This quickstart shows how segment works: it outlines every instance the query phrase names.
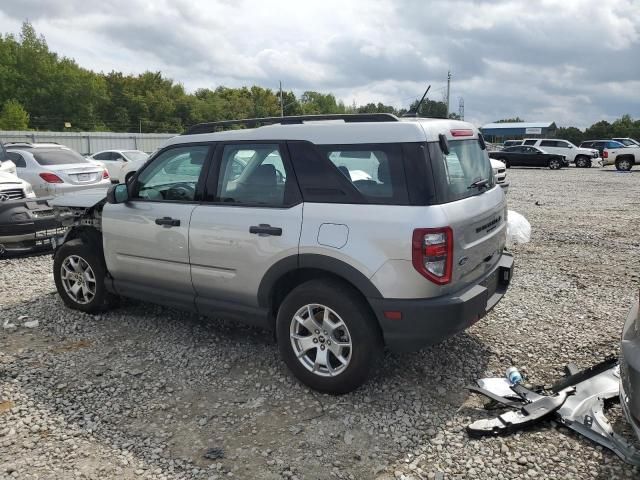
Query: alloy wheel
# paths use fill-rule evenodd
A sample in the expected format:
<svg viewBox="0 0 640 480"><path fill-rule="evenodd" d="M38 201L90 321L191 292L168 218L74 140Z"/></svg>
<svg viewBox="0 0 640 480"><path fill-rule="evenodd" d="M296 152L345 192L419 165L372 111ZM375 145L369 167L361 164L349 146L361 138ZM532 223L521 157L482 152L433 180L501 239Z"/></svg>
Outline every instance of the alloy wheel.
<svg viewBox="0 0 640 480"><path fill-rule="evenodd" d="M79 304L87 304L91 302L96 294L96 280L94 272L88 262L81 257L76 255L70 255L64 259L60 268L62 284L67 295L75 302Z"/></svg>
<svg viewBox="0 0 640 480"><path fill-rule="evenodd" d="M324 377L334 377L342 373L349 365L352 355L352 339L346 324L336 312L327 306L319 304L308 304L299 309L292 318L290 326L290 341L295 355L303 366L312 373Z"/></svg>

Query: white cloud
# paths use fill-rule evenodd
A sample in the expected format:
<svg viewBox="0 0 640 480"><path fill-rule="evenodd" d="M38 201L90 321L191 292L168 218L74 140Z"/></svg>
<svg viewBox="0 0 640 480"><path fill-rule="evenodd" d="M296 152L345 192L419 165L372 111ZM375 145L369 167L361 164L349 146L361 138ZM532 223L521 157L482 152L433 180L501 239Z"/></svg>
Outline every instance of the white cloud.
<svg viewBox="0 0 640 480"><path fill-rule="evenodd" d="M80 65L99 71L120 70L130 74L157 69L190 89L257 84L275 89L280 79L286 89L332 91L346 103L379 101L405 107L431 83L431 98L441 99L448 69L453 73L451 100L453 110L457 109L458 97L465 97L466 117L477 123L518 115L529 120L553 120L559 123L586 126L602 118L614 118L627 112L640 118L640 100L637 95L640 70L640 3L636 0L533 0L526 2L514 0L353 0L295 1L222 0L212 1L172 0L23 0L0 6L0 30L17 33L21 20L30 19L38 32L44 34L52 50L77 60Z"/></svg>

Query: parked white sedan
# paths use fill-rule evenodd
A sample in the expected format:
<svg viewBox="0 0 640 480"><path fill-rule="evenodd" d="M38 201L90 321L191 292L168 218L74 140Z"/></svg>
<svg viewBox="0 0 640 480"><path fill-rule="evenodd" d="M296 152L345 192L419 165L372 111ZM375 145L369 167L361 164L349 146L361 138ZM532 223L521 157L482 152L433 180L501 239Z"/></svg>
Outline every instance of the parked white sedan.
<svg viewBox="0 0 640 480"><path fill-rule="evenodd" d="M83 189L101 187L107 188L111 183L107 170L87 159L73 150L63 146L56 145L26 144L6 144L7 156L16 165L18 177L30 183L37 196L53 196Z"/></svg>
<svg viewBox="0 0 640 480"><path fill-rule="evenodd" d="M116 182L125 180L121 175L121 172L125 166L130 163L142 164L148 159L149 155L139 150L107 150L98 152L88 157L90 159L99 161L105 165L112 180Z"/></svg>

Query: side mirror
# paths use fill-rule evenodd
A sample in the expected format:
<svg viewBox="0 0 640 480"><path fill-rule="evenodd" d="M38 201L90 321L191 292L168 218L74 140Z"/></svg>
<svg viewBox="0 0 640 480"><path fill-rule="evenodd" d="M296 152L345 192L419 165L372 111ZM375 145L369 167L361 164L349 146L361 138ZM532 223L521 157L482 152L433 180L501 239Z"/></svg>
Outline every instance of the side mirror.
<svg viewBox="0 0 640 480"><path fill-rule="evenodd" d="M569 150L570 149L574 147L571 145L568 146Z"/></svg>
<svg viewBox="0 0 640 480"><path fill-rule="evenodd" d="M108 188L106 199L108 203L113 204L126 203L129 199L129 194L127 184L117 184L112 186Z"/></svg>

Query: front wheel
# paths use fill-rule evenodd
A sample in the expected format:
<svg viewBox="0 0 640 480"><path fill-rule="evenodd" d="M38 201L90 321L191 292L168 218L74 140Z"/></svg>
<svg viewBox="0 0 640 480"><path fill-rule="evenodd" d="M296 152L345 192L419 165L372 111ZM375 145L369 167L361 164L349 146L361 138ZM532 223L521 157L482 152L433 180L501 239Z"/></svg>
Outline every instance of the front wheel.
<svg viewBox="0 0 640 480"><path fill-rule="evenodd" d="M587 168L587 166L590 166L587 158L583 156L580 156L575 159L575 164L577 168Z"/></svg>
<svg viewBox="0 0 640 480"><path fill-rule="evenodd" d="M112 303L113 297L106 289L105 285L106 267L100 249L93 246L86 240L78 238L64 243L56 252L54 258L54 278L57 290L63 301L68 307L88 313L95 313L107 309Z"/></svg>
<svg viewBox="0 0 640 480"><path fill-rule="evenodd" d="M562 166L561 161L558 159L550 159L548 163L548 167L553 170L558 169L560 169Z"/></svg>
<svg viewBox="0 0 640 480"><path fill-rule="evenodd" d="M359 294L350 287L328 279L309 281L295 288L285 299L278 311L276 328L279 349L283 359L296 378L309 387L322 392L333 394L342 394L350 392L364 383L383 352L383 341L375 318Z"/></svg>

